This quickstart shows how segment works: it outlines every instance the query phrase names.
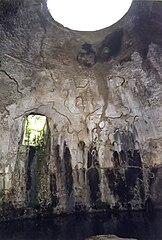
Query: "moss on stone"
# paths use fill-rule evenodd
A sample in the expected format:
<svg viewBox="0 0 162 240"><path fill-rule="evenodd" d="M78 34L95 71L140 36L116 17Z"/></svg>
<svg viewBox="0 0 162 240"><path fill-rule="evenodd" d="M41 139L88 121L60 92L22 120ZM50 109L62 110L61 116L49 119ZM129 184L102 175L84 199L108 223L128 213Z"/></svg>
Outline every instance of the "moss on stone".
<svg viewBox="0 0 162 240"><path fill-rule="evenodd" d="M78 144L78 147L83 151L85 147L85 142L82 140L80 140Z"/></svg>

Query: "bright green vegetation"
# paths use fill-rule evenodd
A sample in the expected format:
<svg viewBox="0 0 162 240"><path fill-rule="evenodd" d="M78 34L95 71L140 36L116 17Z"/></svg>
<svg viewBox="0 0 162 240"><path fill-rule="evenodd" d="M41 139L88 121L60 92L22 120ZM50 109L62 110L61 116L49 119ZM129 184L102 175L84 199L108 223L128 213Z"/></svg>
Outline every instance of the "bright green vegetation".
<svg viewBox="0 0 162 240"><path fill-rule="evenodd" d="M26 119L25 130L23 140L23 145L34 146L39 146L43 145L44 140L44 136L47 130L47 121L46 116L38 115L29 115Z"/></svg>

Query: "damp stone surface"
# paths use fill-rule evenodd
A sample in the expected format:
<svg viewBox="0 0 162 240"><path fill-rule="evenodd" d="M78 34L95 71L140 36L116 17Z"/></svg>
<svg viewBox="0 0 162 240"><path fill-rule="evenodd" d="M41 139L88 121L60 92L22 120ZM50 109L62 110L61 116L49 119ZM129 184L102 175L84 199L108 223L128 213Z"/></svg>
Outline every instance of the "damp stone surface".
<svg viewBox="0 0 162 240"><path fill-rule="evenodd" d="M107 211L124 211L145 210L149 212L162 208L162 81L162 3L151 1L134 1L129 11L117 24L96 32L82 32L72 31L55 22L48 10L45 0L1 0L0 5L0 147L0 220L6 220L65 213ZM31 127L26 123L29 115L46 116L46 123L44 128L33 135Z"/></svg>

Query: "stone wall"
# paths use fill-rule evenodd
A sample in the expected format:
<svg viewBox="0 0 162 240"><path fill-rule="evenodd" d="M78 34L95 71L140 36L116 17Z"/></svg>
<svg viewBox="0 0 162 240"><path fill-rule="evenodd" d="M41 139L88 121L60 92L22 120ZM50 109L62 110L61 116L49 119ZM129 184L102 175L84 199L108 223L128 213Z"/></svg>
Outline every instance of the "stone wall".
<svg viewBox="0 0 162 240"><path fill-rule="evenodd" d="M161 4L149 2L134 2L128 14L117 24L109 28L97 32L85 33L71 31L54 22L47 9L45 1L22 1L20 5L17 1L6 1L2 0L3 9L0 20L0 46L1 52L0 81L1 85L0 92L0 131L1 135L0 144L0 206L2 218L16 218L22 216L33 216L38 214L65 213L80 211L113 210L140 210L145 208L149 211L153 208L162 208L161 182L162 160L161 156L162 136L162 94L162 72L161 68L162 54L162 44L160 36L161 24L153 35L155 14L157 13L155 21L160 22L161 15L158 14L157 5L160 10ZM26 118L30 113L41 114L47 117L48 129L43 146L37 147L22 145Z"/></svg>

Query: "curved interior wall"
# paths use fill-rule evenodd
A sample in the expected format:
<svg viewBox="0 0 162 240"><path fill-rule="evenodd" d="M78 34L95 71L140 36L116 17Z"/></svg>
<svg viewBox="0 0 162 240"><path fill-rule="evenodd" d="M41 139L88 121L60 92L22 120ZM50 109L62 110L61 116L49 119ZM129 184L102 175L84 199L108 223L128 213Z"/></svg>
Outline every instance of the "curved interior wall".
<svg viewBox="0 0 162 240"><path fill-rule="evenodd" d="M0 42L1 56L0 79L1 83L0 94L0 117L1 121L0 130L1 135L0 144L0 201L1 219L34 216L38 214L65 213L80 211L111 210L140 210L152 206L157 209L162 207L162 176L161 172L162 127L161 123L162 115L161 107L162 73L161 68L162 50L160 13L161 3L145 2L135 2L127 15L117 25L99 32L91 33L82 33L70 31L57 24L51 19L44 2L33 1L13 2L4 2L3 13L0 19L1 23L0 30L2 34ZM24 132L26 116L32 112L48 117L48 129L43 146L38 147L24 146L22 140Z"/></svg>

